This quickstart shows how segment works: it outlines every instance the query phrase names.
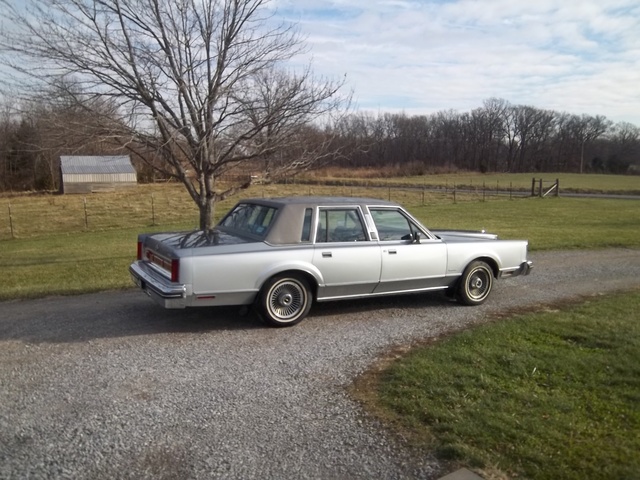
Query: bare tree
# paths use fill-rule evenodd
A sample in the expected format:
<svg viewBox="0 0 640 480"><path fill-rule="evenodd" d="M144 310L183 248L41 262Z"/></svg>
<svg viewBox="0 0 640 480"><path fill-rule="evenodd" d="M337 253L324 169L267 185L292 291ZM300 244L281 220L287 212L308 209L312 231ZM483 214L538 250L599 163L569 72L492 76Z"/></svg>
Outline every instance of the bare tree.
<svg viewBox="0 0 640 480"><path fill-rule="evenodd" d="M626 122L620 122L612 127L608 137L608 156L606 168L608 172L621 174L628 173L631 166L635 163L635 167L632 167L632 171L638 172L640 168L640 129L634 125Z"/></svg>
<svg viewBox="0 0 640 480"><path fill-rule="evenodd" d="M504 139L505 121L510 104L505 100L493 97L483 101L483 107L480 109L482 121L481 165L483 164L489 167L494 171L499 171L500 152L504 147ZM493 167L491 168L491 163L493 163Z"/></svg>
<svg viewBox="0 0 640 480"><path fill-rule="evenodd" d="M584 162L585 145L593 141L602 135L611 127L612 123L603 116L592 116L583 114L582 116L573 115L571 123L573 134L580 143L580 160L579 173L583 174Z"/></svg>
<svg viewBox="0 0 640 480"><path fill-rule="evenodd" d="M344 81L316 79L309 68L293 71L284 70L284 64L302 52L302 41L293 27L276 22L268 0L27 0L27 5L15 6L11 0L0 0L1 12L9 26L0 32L1 61L23 76L34 78L45 84L59 83L62 77L91 99L110 97L116 101L124 122L106 116L103 128L122 141L123 147L144 158L159 160L164 173L182 182L200 210L200 228L211 228L215 203L251 184L250 176L219 188L221 176L243 165L259 165L270 160L269 179L309 165L326 154L331 141L315 142L313 148L299 150L303 156L294 163L285 162L282 153L305 139L304 133L315 122L328 121L346 105L348 98L338 95Z"/></svg>

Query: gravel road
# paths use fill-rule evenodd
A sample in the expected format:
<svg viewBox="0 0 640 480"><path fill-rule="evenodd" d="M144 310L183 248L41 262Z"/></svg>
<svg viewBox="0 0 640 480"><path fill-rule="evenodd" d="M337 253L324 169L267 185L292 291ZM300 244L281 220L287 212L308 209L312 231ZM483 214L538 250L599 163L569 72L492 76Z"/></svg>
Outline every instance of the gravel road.
<svg viewBox="0 0 640 480"><path fill-rule="evenodd" d="M137 291L111 292L83 296L0 303L0 478L155 478L349 478L434 478L443 473L432 456L417 457L394 440L350 398L345 388L383 352L393 346L463 328L505 310L563 301L580 296L640 286L640 250L620 250L533 253L533 275L499 281L488 303L478 308L462 307L436 294L315 305L309 318L291 329L268 329L251 315L239 318L236 309L208 309L165 312Z"/></svg>

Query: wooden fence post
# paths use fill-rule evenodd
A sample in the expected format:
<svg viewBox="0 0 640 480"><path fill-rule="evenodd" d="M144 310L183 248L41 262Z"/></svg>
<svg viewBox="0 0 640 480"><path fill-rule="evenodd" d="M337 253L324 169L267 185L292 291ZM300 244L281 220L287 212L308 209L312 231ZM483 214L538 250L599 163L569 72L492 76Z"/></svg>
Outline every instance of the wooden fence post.
<svg viewBox="0 0 640 480"><path fill-rule="evenodd" d="M532 197L535 196L535 185L536 181L535 177L532 178L531 195Z"/></svg>
<svg viewBox="0 0 640 480"><path fill-rule="evenodd" d="M83 200L84 210L84 216L85 228L88 229L88 222L87 203L86 198L85 196Z"/></svg>
<svg viewBox="0 0 640 480"><path fill-rule="evenodd" d="M154 226L156 225L155 218L155 213L154 196L152 192L151 197L152 216L152 225Z"/></svg>
<svg viewBox="0 0 640 480"><path fill-rule="evenodd" d="M541 177L539 180L539 197L542 198L543 196L543 180Z"/></svg>
<svg viewBox="0 0 640 480"><path fill-rule="evenodd" d="M10 202L8 206L9 214L9 218L11 237L13 239L15 239L13 223L12 216L12 212L11 205Z"/></svg>
<svg viewBox="0 0 640 480"><path fill-rule="evenodd" d="M556 189L555 196L558 197L559 197L559 189L560 191L559 183L559 179L556 179Z"/></svg>

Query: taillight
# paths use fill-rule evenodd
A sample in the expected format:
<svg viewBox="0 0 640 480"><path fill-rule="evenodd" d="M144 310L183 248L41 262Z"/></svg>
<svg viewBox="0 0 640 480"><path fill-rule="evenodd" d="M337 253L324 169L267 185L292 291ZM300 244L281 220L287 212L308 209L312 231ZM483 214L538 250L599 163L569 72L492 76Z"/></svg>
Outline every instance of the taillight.
<svg viewBox="0 0 640 480"><path fill-rule="evenodd" d="M141 241L138 241L137 244L137 258L138 260L142 260L143 249L143 245Z"/></svg>
<svg viewBox="0 0 640 480"><path fill-rule="evenodd" d="M179 280L179 259L172 259L171 262L171 281L174 282L178 282Z"/></svg>

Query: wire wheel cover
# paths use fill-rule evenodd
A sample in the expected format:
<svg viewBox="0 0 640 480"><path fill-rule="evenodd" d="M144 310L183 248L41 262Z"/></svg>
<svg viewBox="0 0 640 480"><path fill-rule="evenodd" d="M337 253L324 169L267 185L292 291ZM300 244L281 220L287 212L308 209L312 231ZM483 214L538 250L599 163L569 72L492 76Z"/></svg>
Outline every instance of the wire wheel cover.
<svg viewBox="0 0 640 480"><path fill-rule="evenodd" d="M468 280L467 287L468 296L475 300L479 300L487 295L491 287L492 280L491 273L482 267L479 267L470 273Z"/></svg>
<svg viewBox="0 0 640 480"><path fill-rule="evenodd" d="M286 279L273 286L268 297L268 307L273 316L281 320L294 320L304 310L307 299L305 289L297 282L290 279Z"/></svg>

